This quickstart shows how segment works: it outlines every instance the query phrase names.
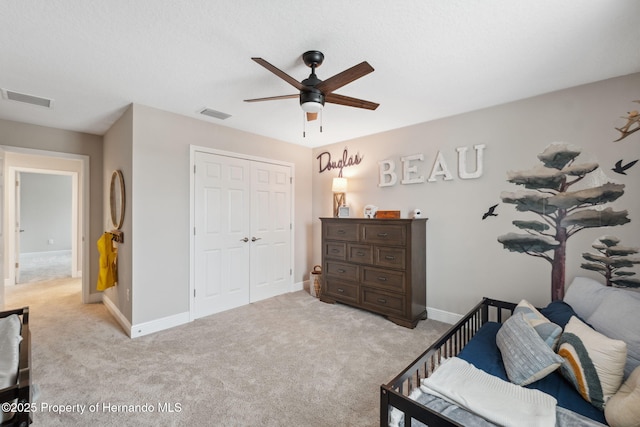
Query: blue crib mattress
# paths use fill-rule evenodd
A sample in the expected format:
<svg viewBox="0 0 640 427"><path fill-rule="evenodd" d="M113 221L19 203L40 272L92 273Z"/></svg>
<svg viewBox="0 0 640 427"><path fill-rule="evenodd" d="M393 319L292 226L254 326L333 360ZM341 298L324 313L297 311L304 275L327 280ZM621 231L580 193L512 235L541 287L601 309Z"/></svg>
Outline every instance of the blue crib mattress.
<svg viewBox="0 0 640 427"><path fill-rule="evenodd" d="M496 343L496 335L502 324L495 322L489 322L484 324L469 343L463 349L457 356L472 364L477 368L509 382L505 369L500 351ZM595 407L585 400L581 396L569 382L564 379L558 370L551 374L525 387L540 390L555 397L559 406L570 410L602 423L606 424L604 412Z"/></svg>

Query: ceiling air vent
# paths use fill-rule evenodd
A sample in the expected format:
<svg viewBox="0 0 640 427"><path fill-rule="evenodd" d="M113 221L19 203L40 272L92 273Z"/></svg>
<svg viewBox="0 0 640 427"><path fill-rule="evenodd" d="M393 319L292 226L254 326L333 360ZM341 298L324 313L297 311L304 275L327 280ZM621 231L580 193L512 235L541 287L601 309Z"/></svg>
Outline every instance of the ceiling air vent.
<svg viewBox="0 0 640 427"><path fill-rule="evenodd" d="M35 96L17 92L6 89L1 89L3 98L6 99L30 104L48 108L52 108L53 104L53 100L51 99L40 97Z"/></svg>
<svg viewBox="0 0 640 427"><path fill-rule="evenodd" d="M221 112L208 108L206 108L202 110L201 109L200 114L219 119L224 120L230 117L231 117L231 115Z"/></svg>

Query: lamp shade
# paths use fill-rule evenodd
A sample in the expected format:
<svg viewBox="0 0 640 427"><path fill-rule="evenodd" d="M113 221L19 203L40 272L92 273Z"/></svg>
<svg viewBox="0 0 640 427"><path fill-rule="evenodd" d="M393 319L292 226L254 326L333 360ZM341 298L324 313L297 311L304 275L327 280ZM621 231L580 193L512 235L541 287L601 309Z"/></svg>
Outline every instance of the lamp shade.
<svg viewBox="0 0 640 427"><path fill-rule="evenodd" d="M332 192L337 193L342 193L346 192L347 188L347 179L338 177L339 178L333 178L332 188Z"/></svg>

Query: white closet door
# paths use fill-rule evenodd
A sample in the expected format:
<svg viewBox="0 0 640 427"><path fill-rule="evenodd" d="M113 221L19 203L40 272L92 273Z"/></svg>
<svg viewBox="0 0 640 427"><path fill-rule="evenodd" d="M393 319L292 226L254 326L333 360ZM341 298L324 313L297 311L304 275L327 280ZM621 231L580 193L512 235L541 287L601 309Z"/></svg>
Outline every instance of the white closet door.
<svg viewBox="0 0 640 427"><path fill-rule="evenodd" d="M196 318L237 307L249 303L249 272L250 242L243 240L250 235L250 203L251 163L245 160L197 152L195 159L196 164L195 183L195 225L196 229L195 244L195 298L194 314Z"/></svg>
<svg viewBox="0 0 640 427"><path fill-rule="evenodd" d="M251 206L251 259L250 294L251 302L257 301L284 293L288 291L291 277L291 168L286 166L259 162L253 162L252 167Z"/></svg>
<svg viewBox="0 0 640 427"><path fill-rule="evenodd" d="M289 291L291 280L291 247L292 243L291 216L291 168L287 166L202 152L195 152L194 201L195 246L194 255L194 318L198 318L284 293Z"/></svg>

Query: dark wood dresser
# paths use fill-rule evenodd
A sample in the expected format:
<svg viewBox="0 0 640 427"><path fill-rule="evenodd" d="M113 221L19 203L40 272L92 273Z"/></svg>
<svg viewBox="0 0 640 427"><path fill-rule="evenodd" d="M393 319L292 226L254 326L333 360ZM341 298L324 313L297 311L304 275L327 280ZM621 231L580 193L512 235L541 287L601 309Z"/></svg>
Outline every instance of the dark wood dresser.
<svg viewBox="0 0 640 427"><path fill-rule="evenodd" d="M376 219L354 218L320 218L322 223L322 256L323 278L321 300L328 303L340 302L381 314L393 322L413 329L421 319L426 319L426 219Z"/></svg>

